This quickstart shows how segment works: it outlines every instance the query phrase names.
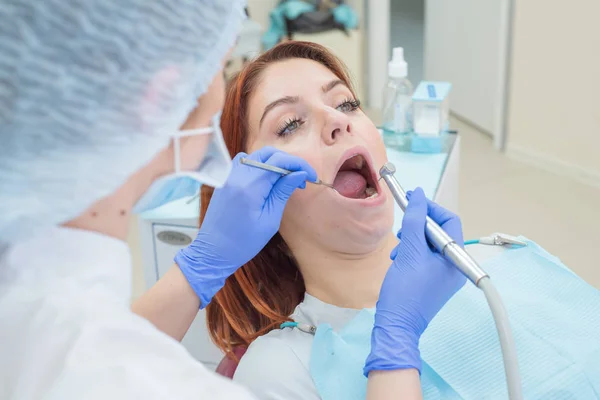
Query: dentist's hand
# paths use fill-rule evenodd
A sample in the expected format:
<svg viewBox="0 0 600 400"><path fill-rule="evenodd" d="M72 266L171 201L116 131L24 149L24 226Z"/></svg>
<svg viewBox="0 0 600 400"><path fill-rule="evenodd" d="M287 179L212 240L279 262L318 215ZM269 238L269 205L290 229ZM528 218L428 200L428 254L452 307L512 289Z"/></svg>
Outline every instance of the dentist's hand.
<svg viewBox="0 0 600 400"><path fill-rule="evenodd" d="M200 299L202 308L206 307L214 296L223 286L227 278L256 255L278 231L285 206L292 193L299 188L305 188L307 181L315 181L317 177L315 170L303 159L290 155L271 147L266 147L249 155L241 153L234 158L232 172L223 188L215 190L197 238L190 246L179 251L175 261ZM289 170L294 172L286 176L241 164L239 159L243 157Z"/></svg>
<svg viewBox="0 0 600 400"><path fill-rule="evenodd" d="M446 231L459 245L463 246L463 239L461 222L457 216L434 203L427 200L422 189L417 188L413 193L408 193L409 203L404 216L401 231L398 235L401 241L391 254L392 264L387 273L383 283L378 301L372 338L371 352L367 359L364 371L367 377L370 371L416 368L421 372L421 360L418 346L419 340L429 323L444 305L466 282L466 278L449 262L430 248L426 240L425 231L426 216L428 215Z"/></svg>

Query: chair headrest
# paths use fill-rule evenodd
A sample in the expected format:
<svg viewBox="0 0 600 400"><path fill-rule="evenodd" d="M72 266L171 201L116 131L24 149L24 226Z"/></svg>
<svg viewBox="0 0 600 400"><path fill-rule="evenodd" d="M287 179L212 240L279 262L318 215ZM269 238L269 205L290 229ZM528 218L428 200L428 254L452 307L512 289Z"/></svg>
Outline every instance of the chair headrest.
<svg viewBox="0 0 600 400"><path fill-rule="evenodd" d="M221 361L217 367L215 372L220 375L232 379L236 370L240 360L247 350L247 347L235 347L232 352L232 356L225 356Z"/></svg>

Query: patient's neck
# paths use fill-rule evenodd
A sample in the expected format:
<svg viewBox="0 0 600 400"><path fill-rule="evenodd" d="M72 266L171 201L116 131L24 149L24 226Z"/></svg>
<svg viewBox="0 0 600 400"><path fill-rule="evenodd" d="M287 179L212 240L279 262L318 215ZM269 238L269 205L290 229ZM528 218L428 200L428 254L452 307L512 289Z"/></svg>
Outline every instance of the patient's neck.
<svg viewBox="0 0 600 400"><path fill-rule="evenodd" d="M334 254L316 248L299 252L300 257L296 256L304 277L307 293L327 303L341 307L358 309L375 307L384 277L391 263L390 256L392 249L396 246L398 241L391 231L377 248L370 252L360 255Z"/></svg>

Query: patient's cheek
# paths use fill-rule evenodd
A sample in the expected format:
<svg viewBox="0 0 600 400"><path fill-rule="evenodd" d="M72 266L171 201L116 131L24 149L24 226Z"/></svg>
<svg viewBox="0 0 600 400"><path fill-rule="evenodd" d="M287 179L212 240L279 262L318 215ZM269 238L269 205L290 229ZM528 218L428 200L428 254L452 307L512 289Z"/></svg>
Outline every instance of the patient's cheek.
<svg viewBox="0 0 600 400"><path fill-rule="evenodd" d="M293 146L279 146L280 149L290 154L301 158L308 162L311 166L317 170L317 174L319 172L317 169L319 165L317 157L315 157L316 153L314 150L314 145L310 143L301 146L301 147L297 145ZM307 145L310 144L310 146Z"/></svg>
<svg viewBox="0 0 600 400"><path fill-rule="evenodd" d="M299 189L295 190L288 202L287 208L300 208L304 204L308 204L309 201L314 198L317 191L320 187L308 182L307 181L305 189Z"/></svg>
<svg viewBox="0 0 600 400"><path fill-rule="evenodd" d="M371 135L367 140L369 149L371 149L373 158L376 165L373 166L377 172L383 165L387 160L387 155L384 143L381 136L378 131L376 135Z"/></svg>
<svg viewBox="0 0 600 400"><path fill-rule="evenodd" d="M319 194L319 190L325 189L324 187L307 182L305 189L299 189L295 190L286 205L284 212L284 222L287 218L288 223L295 221L293 224L305 224L306 220L314 211L314 203Z"/></svg>
<svg viewBox="0 0 600 400"><path fill-rule="evenodd" d="M304 189L298 189L293 192L286 205L280 227L280 231L288 240L298 234L298 227L305 227L308 222L310 215L309 206L307 206L310 202L314 194L310 193L314 190L314 185L307 183L307 187Z"/></svg>

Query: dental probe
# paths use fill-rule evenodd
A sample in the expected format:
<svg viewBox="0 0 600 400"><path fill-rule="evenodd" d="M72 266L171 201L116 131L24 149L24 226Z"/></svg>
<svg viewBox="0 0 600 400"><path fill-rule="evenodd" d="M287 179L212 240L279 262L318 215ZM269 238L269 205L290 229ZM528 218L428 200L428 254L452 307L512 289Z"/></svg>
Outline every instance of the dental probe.
<svg viewBox="0 0 600 400"><path fill-rule="evenodd" d="M426 219L425 232L429 243L454 265L472 282L483 291L492 313L496 326L499 335L509 396L511 400L523 400L521 379L519 371L515 344L509 324L508 315L499 294L493 285L487 273L481 269L477 262L444 231L437 223L427 215ZM396 168L392 163L388 162L379 171L381 177L387 184L398 206L405 212L408 202L405 192L394 175Z"/></svg>
<svg viewBox="0 0 600 400"><path fill-rule="evenodd" d="M285 176L293 172L291 171L264 163L259 162L245 158L240 158L240 163L253 167L273 172L278 173ZM307 182L315 184L329 187L334 190L335 190L332 184L326 183L319 179L314 182L310 181Z"/></svg>

